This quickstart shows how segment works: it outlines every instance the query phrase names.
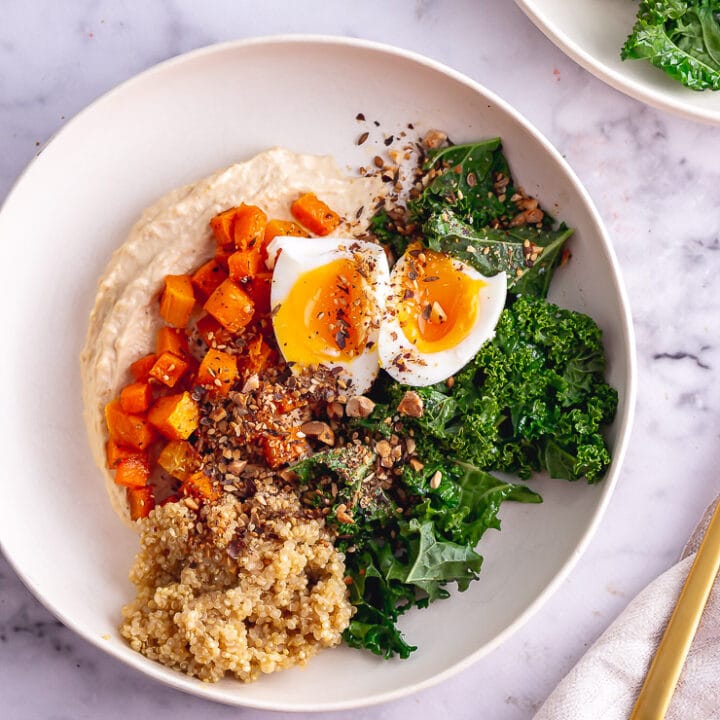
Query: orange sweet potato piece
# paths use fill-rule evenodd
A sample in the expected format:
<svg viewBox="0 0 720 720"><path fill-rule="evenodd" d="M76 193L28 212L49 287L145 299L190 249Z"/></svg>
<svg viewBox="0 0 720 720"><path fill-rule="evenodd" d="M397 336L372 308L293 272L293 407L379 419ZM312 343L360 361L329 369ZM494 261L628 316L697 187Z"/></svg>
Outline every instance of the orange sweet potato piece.
<svg viewBox="0 0 720 720"><path fill-rule="evenodd" d="M229 276L236 281L241 281L249 279L253 277L264 268L264 263L262 249L259 245L250 249L237 251L228 257L228 264Z"/></svg>
<svg viewBox="0 0 720 720"><path fill-rule="evenodd" d="M187 335L183 329L164 326L158 330L156 342L156 355L159 356L166 352L170 352L182 358L189 355L189 345Z"/></svg>
<svg viewBox="0 0 720 720"><path fill-rule="evenodd" d="M247 345L242 361L242 366L245 377L254 374L259 374L268 365L273 353L272 347L259 335Z"/></svg>
<svg viewBox="0 0 720 720"><path fill-rule="evenodd" d="M233 232L236 216L236 208L231 208L216 215L210 221L210 225L216 240L218 248L234 247L234 241Z"/></svg>
<svg viewBox="0 0 720 720"><path fill-rule="evenodd" d="M322 236L327 235L335 229L341 222L341 217L330 208L313 193L306 193L292 203L291 210L292 216L305 227L317 235Z"/></svg>
<svg viewBox="0 0 720 720"><path fill-rule="evenodd" d="M193 473L182 482L182 490L186 495L190 495L200 500L212 502L219 499L223 494L215 488L211 479L202 471L198 471Z"/></svg>
<svg viewBox="0 0 720 720"><path fill-rule="evenodd" d="M191 278L187 275L168 275L165 279L165 287L160 300L160 315L168 324L182 328L186 326L192 313L195 302L194 292Z"/></svg>
<svg viewBox="0 0 720 720"><path fill-rule="evenodd" d="M243 289L230 279L227 279L216 289L204 305L204 309L223 325L230 332L236 333L243 329L251 320L254 312L253 302Z"/></svg>
<svg viewBox="0 0 720 720"><path fill-rule="evenodd" d="M109 469L114 469L119 461L137 453L135 449L120 445L114 439L109 439L106 443L105 447L106 451L106 462Z"/></svg>
<svg viewBox="0 0 720 720"><path fill-rule="evenodd" d="M152 389L148 383L140 382L135 382L124 387L120 392L119 398L121 408L124 412L132 414L144 413L149 407L152 401Z"/></svg>
<svg viewBox="0 0 720 720"><path fill-rule="evenodd" d="M181 480L185 480L191 474L196 471L200 464L200 456L190 444L184 440L172 440L168 442L160 453L157 460L158 465L170 475Z"/></svg>
<svg viewBox="0 0 720 720"><path fill-rule="evenodd" d="M233 227L233 237L235 246L237 250L247 250L262 246L267 222L267 215L257 206L243 204L235 209L236 212L235 223Z"/></svg>
<svg viewBox="0 0 720 720"><path fill-rule="evenodd" d="M169 387L174 387L183 375L188 370L188 363L182 358L171 352L165 352L160 355L150 371L150 377Z"/></svg>
<svg viewBox="0 0 720 720"><path fill-rule="evenodd" d="M147 485L150 475L150 471L147 458L144 453L137 453L122 459L117 463L115 475L115 483L122 486L130 488L138 488Z"/></svg>
<svg viewBox="0 0 720 720"><path fill-rule="evenodd" d="M151 353L137 360L130 365L130 372L136 382L147 382L150 370L153 366L157 358L157 354Z"/></svg>
<svg viewBox="0 0 720 720"><path fill-rule="evenodd" d="M127 413L122 410L119 400L114 400L105 406L105 416L110 438L118 444L140 450L146 449L151 443L155 435L147 420L141 415Z"/></svg>
<svg viewBox="0 0 720 720"><path fill-rule="evenodd" d="M127 488L127 499L131 520L134 521L147 517L155 505L154 493L153 488L149 486L138 488Z"/></svg>
<svg viewBox="0 0 720 720"><path fill-rule="evenodd" d="M188 391L178 394L166 396L158 399L150 409L148 415L148 421L167 438L171 440L185 440L197 429L199 422L199 409L197 404L191 397Z"/></svg>
<svg viewBox="0 0 720 720"><path fill-rule="evenodd" d="M239 376L236 357L225 352L211 348L207 352L200 364L196 378L197 384L210 388L218 395L227 395Z"/></svg>
<svg viewBox="0 0 720 720"><path fill-rule="evenodd" d="M210 315L205 315L196 322L196 329L208 347L213 347L213 345L225 345L232 340L232 333L223 327L215 318Z"/></svg>
<svg viewBox="0 0 720 720"><path fill-rule="evenodd" d="M193 285L199 296L205 299L211 295L217 288L228 276L221 262L214 258L199 267L191 277Z"/></svg>
<svg viewBox="0 0 720 720"><path fill-rule="evenodd" d="M272 282L272 273L266 272L260 272L249 281L244 287L245 290L252 300L255 307L255 315L256 319L260 315L266 314L270 312L270 302Z"/></svg>
<svg viewBox="0 0 720 720"><path fill-rule="evenodd" d="M302 226L295 222L291 221L273 219L268 222L265 229L264 242L265 248L275 237L282 236L286 236L309 237L309 235Z"/></svg>
<svg viewBox="0 0 720 720"><path fill-rule="evenodd" d="M305 439L298 436L299 430L297 428L291 430L286 436L264 435L259 439L265 461L270 468L275 469L287 464L292 463L304 456L308 452L309 447Z"/></svg>

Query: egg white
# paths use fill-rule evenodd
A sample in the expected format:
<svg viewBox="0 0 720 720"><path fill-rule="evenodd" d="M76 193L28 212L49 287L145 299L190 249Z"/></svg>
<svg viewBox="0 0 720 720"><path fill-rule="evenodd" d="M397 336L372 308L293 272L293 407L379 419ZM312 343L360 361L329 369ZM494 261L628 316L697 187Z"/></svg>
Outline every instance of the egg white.
<svg viewBox="0 0 720 720"><path fill-rule="evenodd" d="M378 348L379 326L383 317L386 299L389 293L389 269L384 249L378 244L346 238L328 236L320 238L309 238L278 236L268 246L268 263L273 269L271 292L271 306L274 310L285 301L297 280L305 273L343 258L352 259L359 254L368 261L366 265L372 269L366 288L374 313L367 335L367 344L362 353L349 360L340 359L331 363L322 357L314 364L341 368L343 378L351 383L351 391L360 395L369 390L378 374L380 365ZM338 349L329 346L324 350L329 354L339 354ZM276 330L276 338L283 356L283 343ZM298 319L302 318L305 308L297 308Z"/></svg>
<svg viewBox="0 0 720 720"><path fill-rule="evenodd" d="M502 272L492 277L486 277L470 266L458 260L452 260L454 267L472 279L482 280L484 284L478 291L478 310L476 319L468 335L452 348L430 353L420 352L404 333L394 309L403 297L407 286L407 272L408 254L397 260L390 276L390 295L385 316L381 327L379 341L379 354L381 367L397 381L414 386L426 386L445 380L463 368L475 355L483 344L494 336L497 323L505 304L507 289L506 273Z"/></svg>

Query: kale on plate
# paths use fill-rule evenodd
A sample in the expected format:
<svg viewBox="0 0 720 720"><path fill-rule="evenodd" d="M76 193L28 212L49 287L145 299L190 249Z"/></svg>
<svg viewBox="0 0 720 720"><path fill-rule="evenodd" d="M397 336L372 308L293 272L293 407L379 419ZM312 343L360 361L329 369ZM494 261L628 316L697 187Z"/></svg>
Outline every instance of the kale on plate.
<svg viewBox="0 0 720 720"><path fill-rule="evenodd" d="M478 575L483 559L474 549L487 528L501 528L497 514L501 503L506 500L528 503L541 503L541 497L527 487L504 481L469 464L443 458L441 462L429 462L418 473L408 466L394 488L386 493L377 489L373 482L372 455L364 462L357 463L354 449L345 447L319 453L294 466L303 490L333 486L338 490L327 523L335 526L339 539L336 544L346 555L346 566L351 601L357 610L344 635L345 641L352 647L366 648L379 655L406 658L415 648L406 642L397 626L398 617L411 607L424 607L431 601L448 597L447 585L454 582L462 592ZM340 522L336 509L359 495L366 501L354 505L352 522ZM441 481L430 482L437 472Z"/></svg>
<svg viewBox="0 0 720 720"><path fill-rule="evenodd" d="M621 52L622 59L646 59L674 79L694 90L720 90L720 0L643 0L640 4L635 25Z"/></svg>
<svg viewBox="0 0 720 720"><path fill-rule="evenodd" d="M448 253L471 265L486 276L493 276L505 270L509 279L508 290L514 295L546 296L555 269L561 260L563 245L573 232L562 224L555 229L553 217L515 185L499 137L484 142L445 147L430 151L424 165L426 184L407 204L406 228L400 233L391 213L383 210L372 219L371 228L376 237L399 257L411 241L419 241L431 249Z"/></svg>
<svg viewBox="0 0 720 720"><path fill-rule="evenodd" d="M542 498L527 487L498 477L495 472L511 473L525 480L538 471L570 480L600 481L611 459L601 431L615 413L618 395L605 381L605 359L600 329L588 316L549 304L546 298L555 269L562 263L564 245L573 231L560 225L515 184L498 138L466 145L451 145L430 150L407 207L378 212L371 222L371 232L399 258L411 242L457 257L489 277L505 271L508 279L508 300L493 337L452 380L428 387L408 388L382 372L370 394L375 405L371 415L351 419L349 443L314 455L295 466L303 496L324 506L326 521L337 532L337 546L345 553L350 599L357 610L344 634L346 643L388 657L407 657L414 650L397 627L403 612L448 596L449 583L464 591L477 578L483 561L476 548L487 528L499 529L498 510L505 500L537 504ZM402 459L380 483L381 460L376 451L381 442L397 440L398 433L411 442L413 457L404 465ZM398 416L398 406L408 390L423 399L420 417Z"/></svg>

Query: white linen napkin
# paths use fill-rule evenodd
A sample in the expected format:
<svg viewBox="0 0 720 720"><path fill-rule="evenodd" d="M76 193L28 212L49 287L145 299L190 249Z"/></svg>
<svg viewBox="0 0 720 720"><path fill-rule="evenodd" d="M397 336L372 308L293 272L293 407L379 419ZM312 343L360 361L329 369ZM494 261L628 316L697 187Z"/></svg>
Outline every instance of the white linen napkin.
<svg viewBox="0 0 720 720"><path fill-rule="evenodd" d="M674 606L719 497L707 509L684 549L680 561L644 589L598 639L552 693L535 716L533 720L626 720L629 716L653 656ZM720 575L716 580L667 714L667 720L707 720L720 719Z"/></svg>

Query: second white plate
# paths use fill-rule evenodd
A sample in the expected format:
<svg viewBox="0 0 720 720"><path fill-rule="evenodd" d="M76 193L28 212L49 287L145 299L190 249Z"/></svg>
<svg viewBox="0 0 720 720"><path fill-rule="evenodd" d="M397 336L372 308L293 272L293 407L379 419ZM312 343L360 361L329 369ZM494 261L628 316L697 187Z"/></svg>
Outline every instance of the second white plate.
<svg viewBox="0 0 720 720"><path fill-rule="evenodd" d="M647 62L638 60L624 61L620 60L620 51L634 24L638 3L623 0L515 0L518 5L538 28L566 54L587 70L613 87L632 97L655 107L676 113L687 118L720 125L720 92L690 90Z"/></svg>

